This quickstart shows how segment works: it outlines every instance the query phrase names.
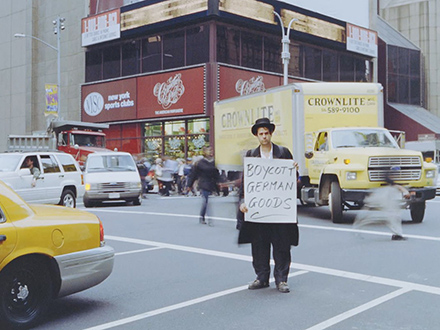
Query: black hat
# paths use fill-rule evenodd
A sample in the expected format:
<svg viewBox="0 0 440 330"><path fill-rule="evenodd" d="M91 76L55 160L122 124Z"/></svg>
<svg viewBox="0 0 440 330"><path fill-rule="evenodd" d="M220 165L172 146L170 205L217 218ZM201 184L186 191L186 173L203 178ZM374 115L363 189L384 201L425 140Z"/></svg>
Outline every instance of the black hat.
<svg viewBox="0 0 440 330"><path fill-rule="evenodd" d="M254 125L252 126L251 131L253 135L257 135L257 132L258 128L263 127L267 127L272 134L275 129L275 125L273 123L272 124L268 118L259 118L261 119L257 119Z"/></svg>

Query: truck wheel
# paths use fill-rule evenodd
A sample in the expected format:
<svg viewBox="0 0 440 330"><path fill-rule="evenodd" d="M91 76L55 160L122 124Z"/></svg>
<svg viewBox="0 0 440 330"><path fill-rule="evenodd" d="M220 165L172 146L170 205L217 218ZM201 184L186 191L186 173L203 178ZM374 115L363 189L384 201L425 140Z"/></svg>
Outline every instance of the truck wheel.
<svg viewBox="0 0 440 330"><path fill-rule="evenodd" d="M75 208L76 206L76 201L75 194L69 189L65 189L62 194L59 204L60 205L62 205L66 207Z"/></svg>
<svg viewBox="0 0 440 330"><path fill-rule="evenodd" d="M417 202L419 203L415 203L411 204L410 209L410 211L412 222L417 223L421 223L423 220L425 211L426 203L424 202Z"/></svg>
<svg viewBox="0 0 440 330"><path fill-rule="evenodd" d="M44 314L52 298L52 284L50 274L45 264L27 260L21 260L11 265L4 270L0 277L0 323L2 327L17 329L28 328L36 323L40 317Z"/></svg>
<svg viewBox="0 0 440 330"><path fill-rule="evenodd" d="M332 222L335 223L343 223L343 214L342 193L339 183L337 181L333 181L331 184L331 192L329 195L329 203L331 215Z"/></svg>

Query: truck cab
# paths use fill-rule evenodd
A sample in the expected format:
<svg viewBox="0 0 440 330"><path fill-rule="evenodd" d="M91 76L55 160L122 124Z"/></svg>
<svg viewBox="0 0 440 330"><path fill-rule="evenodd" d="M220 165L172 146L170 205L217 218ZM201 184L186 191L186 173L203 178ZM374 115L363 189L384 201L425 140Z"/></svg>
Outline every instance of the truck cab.
<svg viewBox="0 0 440 330"><path fill-rule="evenodd" d="M329 205L333 222L342 222L342 210L347 209L357 209L363 206L363 200L373 189L383 186L386 178L390 177L395 183L407 187L411 194L411 199L406 201L406 207L410 209L413 222L419 222L423 220L426 200L435 197L435 193L431 186L435 186L436 166L423 160L421 153L410 150L401 149L396 141L387 129L378 127L342 127L323 129L316 132L312 150L307 150L306 155L308 173L306 183L301 192L301 202L308 204Z"/></svg>

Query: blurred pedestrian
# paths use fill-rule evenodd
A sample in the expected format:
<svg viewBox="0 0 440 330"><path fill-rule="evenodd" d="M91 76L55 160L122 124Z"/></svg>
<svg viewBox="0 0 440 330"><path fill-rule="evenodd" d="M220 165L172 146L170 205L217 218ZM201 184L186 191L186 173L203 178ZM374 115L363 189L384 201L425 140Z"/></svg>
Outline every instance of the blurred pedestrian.
<svg viewBox="0 0 440 330"><path fill-rule="evenodd" d="M158 181L159 190L159 194L163 196L170 196L170 192L173 179L171 170L163 166L163 162L161 158L157 158L156 160L155 173L156 180Z"/></svg>
<svg viewBox="0 0 440 330"><path fill-rule="evenodd" d="M274 274L277 290L283 293L289 293L290 289L287 283L291 260L291 254L290 250L292 245L298 245L299 235L298 227L295 219L290 223L263 223L244 221L244 215L240 213L244 213L248 212L248 208L244 202L239 202L239 214L237 216L237 225L240 229L238 244L251 243L253 262L252 262L257 278L249 285L248 289L253 290L269 287L271 245L273 248L273 256L275 264L274 270ZM267 159L293 159L291 152L286 148L275 144L271 142L272 134L275 129L275 125L267 118L261 118L256 120L251 129L252 134L257 137L260 145L256 148L247 151L246 157L259 157ZM244 190L242 185L240 191L240 198L244 199ZM293 162L295 167L298 168L297 162Z"/></svg>
<svg viewBox="0 0 440 330"><path fill-rule="evenodd" d="M391 240L406 240L407 238L403 236L402 221L400 214L401 210L402 196L406 199L410 199L410 194L408 190L402 186L395 183L388 175L385 180L388 185L376 189L364 199L364 206L355 219L353 226L357 228L368 225L385 224L393 233Z"/></svg>
<svg viewBox="0 0 440 330"><path fill-rule="evenodd" d="M219 181L219 171L215 166L213 156L213 152L211 147L203 147L203 153L204 157L197 162L193 167L188 178L187 191L188 193L196 180L198 180L198 186L201 192L201 195L203 199L202 208L201 206L199 222L202 224L206 224L205 217L207 213L209 196L214 192L217 191L217 185ZM213 224L211 218L208 223L211 227Z"/></svg>

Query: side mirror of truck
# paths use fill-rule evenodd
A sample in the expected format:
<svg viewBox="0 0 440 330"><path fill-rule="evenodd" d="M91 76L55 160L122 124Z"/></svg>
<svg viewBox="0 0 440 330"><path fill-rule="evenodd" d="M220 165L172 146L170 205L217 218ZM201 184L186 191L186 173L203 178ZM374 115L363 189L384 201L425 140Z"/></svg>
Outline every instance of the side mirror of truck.
<svg viewBox="0 0 440 330"><path fill-rule="evenodd" d="M308 152L305 153L305 158L307 159L311 159L314 155L312 151Z"/></svg>

